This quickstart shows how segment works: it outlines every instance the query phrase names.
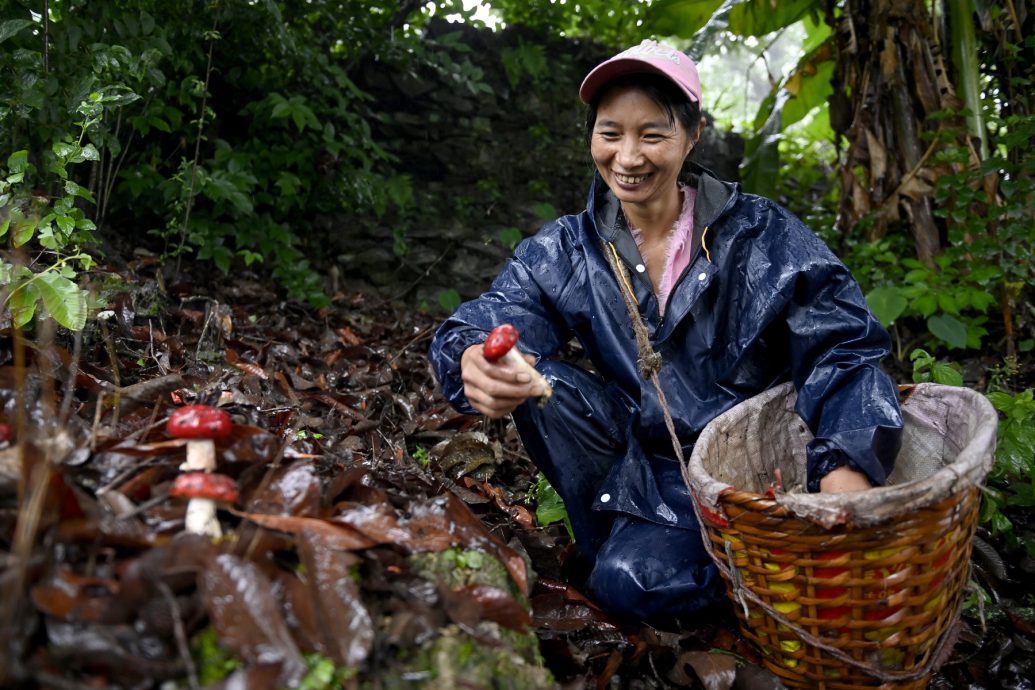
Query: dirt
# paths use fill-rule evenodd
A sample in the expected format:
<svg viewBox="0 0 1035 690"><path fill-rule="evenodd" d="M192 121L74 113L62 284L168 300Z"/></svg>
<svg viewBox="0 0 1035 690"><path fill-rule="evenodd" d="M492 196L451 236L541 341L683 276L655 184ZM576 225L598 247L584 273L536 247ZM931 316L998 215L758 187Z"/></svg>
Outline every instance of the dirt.
<svg viewBox="0 0 1035 690"><path fill-rule="evenodd" d="M14 436L0 443L0 686L16 688L298 687L315 688L564 688L781 687L739 633L731 611L722 611L693 629L663 630L615 621L580 592L582 569L562 524L538 525L529 492L537 477L510 424L458 415L438 395L424 355L439 316L352 291L335 293L331 306L317 310L286 302L266 282L244 272L214 284L202 270L192 280L165 281L153 257L144 257L97 278L108 308L76 338L38 331L19 341L8 327L0 333L0 414ZM988 543L975 571L996 595L985 607L985 628L976 606L967 609L955 649L930 687L1031 688L1035 642L1031 601L1001 545ZM218 405L232 416L236 429L217 445L217 471L236 480L241 499L217 512L225 536L217 540L183 533L184 501L167 496L185 455L184 441L168 437L163 423L174 408L197 403Z"/></svg>

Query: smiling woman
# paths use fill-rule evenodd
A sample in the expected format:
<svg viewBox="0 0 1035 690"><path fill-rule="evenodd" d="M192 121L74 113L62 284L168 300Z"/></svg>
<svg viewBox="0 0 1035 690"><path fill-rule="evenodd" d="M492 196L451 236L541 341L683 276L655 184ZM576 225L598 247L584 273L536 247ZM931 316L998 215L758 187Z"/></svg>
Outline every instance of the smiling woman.
<svg viewBox="0 0 1035 690"><path fill-rule="evenodd" d="M809 490L857 490L884 483L898 450L902 422L894 384L878 367L889 346L888 335L868 310L860 289L843 264L794 215L770 200L744 193L688 159L701 133L702 90L695 63L683 53L653 41L646 41L598 65L585 77L579 95L587 105L588 144L596 169L585 211L557 219L523 242L486 293L460 306L436 334L429 353L445 395L460 411L498 417L512 414L525 449L566 503L575 538L591 572L585 585L598 602L620 617L657 623L695 615L723 598L716 569L702 546L699 527L677 460L687 455L704 427L715 417L747 399L789 380L798 388L797 411L816 438L807 444ZM521 343L553 388L554 394L542 408L531 399L541 391L525 371L485 357L485 335L500 323L512 323L522 334ZM572 336L579 340L596 371L551 359Z"/></svg>

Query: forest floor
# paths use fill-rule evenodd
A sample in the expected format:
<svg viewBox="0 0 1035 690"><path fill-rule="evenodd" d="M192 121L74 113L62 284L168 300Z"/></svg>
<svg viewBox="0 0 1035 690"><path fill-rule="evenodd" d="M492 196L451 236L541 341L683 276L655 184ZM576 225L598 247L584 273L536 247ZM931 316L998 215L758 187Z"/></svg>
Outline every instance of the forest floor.
<svg viewBox="0 0 1035 690"><path fill-rule="evenodd" d="M562 523L541 526L536 522L535 473L508 423L458 415L438 395L425 355L438 318L358 292L341 291L320 311L284 302L268 284L244 272L227 278L198 271L192 279L166 284L153 258L143 257L112 271L102 287L109 309L75 340L65 342L37 333L31 342L14 343L9 330L0 335L0 410L14 437L0 443L0 686L65 690L102 687L355 688L783 688L740 634L731 608L690 629L666 630L615 621L579 592L583 572ZM986 544L980 571L997 582L997 600L966 610L954 651L930 688L1031 688L1035 672L1035 626L1012 573L992 545ZM178 405L217 404L235 420L234 432L218 445L218 471L236 480L241 499L218 512L225 535L217 540L183 533L184 503L168 495L185 454L184 442L167 436L164 421Z"/></svg>

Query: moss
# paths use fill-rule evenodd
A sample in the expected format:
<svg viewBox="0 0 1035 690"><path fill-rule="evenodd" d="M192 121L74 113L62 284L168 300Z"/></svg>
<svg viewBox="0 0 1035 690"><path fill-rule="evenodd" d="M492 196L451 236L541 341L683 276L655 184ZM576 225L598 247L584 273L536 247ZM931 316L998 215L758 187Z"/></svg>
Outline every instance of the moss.
<svg viewBox="0 0 1035 690"><path fill-rule="evenodd" d="M434 582L440 582L455 589L474 584L488 585L506 591L520 600L522 604L527 604L507 570L497 558L483 551L474 549L462 550L454 547L440 552L415 554L409 558L411 566L418 575Z"/></svg>
<svg viewBox="0 0 1035 690"><path fill-rule="evenodd" d="M490 622L482 622L475 631L476 636L467 634L454 625L443 628L438 636L404 659L400 659L400 665L391 671L379 675L378 685L385 690L409 689L432 690L452 690L457 687L480 688L495 690L533 690L558 687L550 672L545 668L535 636L530 633L519 633Z"/></svg>
<svg viewBox="0 0 1035 690"><path fill-rule="evenodd" d="M556 687L556 682L544 665L537 638L531 632L523 633L484 620L470 635L453 624L443 628L437 636L415 650L401 650L396 668L379 678L380 687L390 690L397 688L443 690L459 687L485 688L495 690L523 690ZM411 568L422 577L455 589L477 584L491 586L510 593L527 609L529 602L518 590L508 571L496 557L482 550L450 548L440 552L415 554L409 558Z"/></svg>

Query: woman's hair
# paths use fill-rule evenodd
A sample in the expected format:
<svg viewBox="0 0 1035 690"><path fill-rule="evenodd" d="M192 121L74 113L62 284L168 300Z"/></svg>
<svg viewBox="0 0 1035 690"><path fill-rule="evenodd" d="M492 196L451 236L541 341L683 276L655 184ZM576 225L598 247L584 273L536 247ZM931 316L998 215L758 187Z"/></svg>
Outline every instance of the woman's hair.
<svg viewBox="0 0 1035 690"><path fill-rule="evenodd" d="M701 113L700 105L692 101L674 84L666 77L649 73L634 73L617 77L599 90L592 102L587 106L585 132L587 139L591 139L597 116L598 107L605 95L615 88L631 87L639 90L657 104L666 112L669 122L674 124L678 120L692 138L700 125Z"/></svg>

